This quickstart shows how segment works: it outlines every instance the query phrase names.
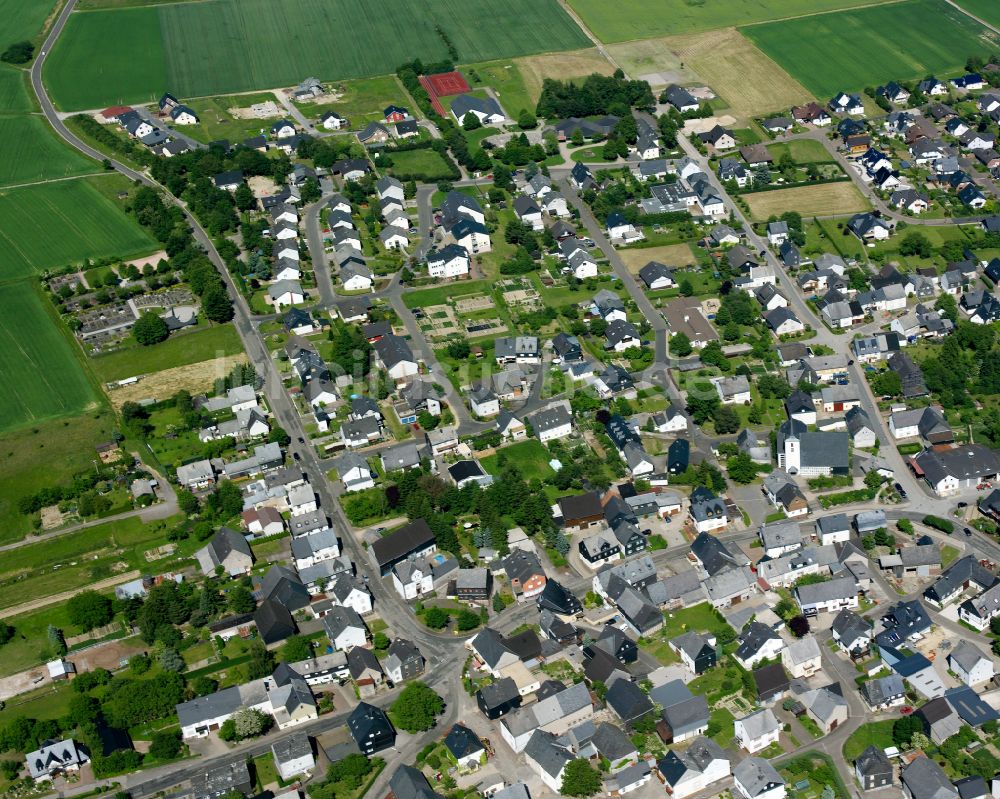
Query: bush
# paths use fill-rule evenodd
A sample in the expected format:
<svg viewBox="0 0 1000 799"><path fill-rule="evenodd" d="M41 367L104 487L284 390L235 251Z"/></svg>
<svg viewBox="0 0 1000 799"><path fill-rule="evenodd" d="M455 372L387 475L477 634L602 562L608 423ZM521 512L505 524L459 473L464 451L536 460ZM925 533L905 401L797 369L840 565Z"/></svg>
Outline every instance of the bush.
<svg viewBox="0 0 1000 799"><path fill-rule="evenodd" d="M928 515L923 518L922 523L927 526L950 535L954 530L954 525L951 521L932 515Z"/></svg>

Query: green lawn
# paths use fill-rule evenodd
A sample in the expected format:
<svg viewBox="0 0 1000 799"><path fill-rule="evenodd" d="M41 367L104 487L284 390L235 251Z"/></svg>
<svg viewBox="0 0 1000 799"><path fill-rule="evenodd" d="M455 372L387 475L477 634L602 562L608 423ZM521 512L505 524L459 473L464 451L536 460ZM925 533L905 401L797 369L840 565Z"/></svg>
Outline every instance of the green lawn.
<svg viewBox="0 0 1000 799"><path fill-rule="evenodd" d="M969 55L988 55L996 48L997 37L977 22L942 0L912 0L905 2L755 25L741 29L757 46L819 98L828 98L838 91L856 91L889 79L906 80L921 78L930 73L947 73L961 69Z"/></svg>
<svg viewBox="0 0 1000 799"><path fill-rule="evenodd" d="M162 343L150 346L139 346L95 357L91 361L95 373L102 382L117 381L128 377L201 362L212 358L233 355L243 351L242 343L235 328L231 323L202 328L190 333L175 334Z"/></svg>
<svg viewBox="0 0 1000 799"><path fill-rule="evenodd" d="M871 745L876 745L880 750L893 746L892 729L895 720L890 720L867 723L859 727L847 740L843 746L843 754L846 761L852 763L864 749Z"/></svg>
<svg viewBox="0 0 1000 799"><path fill-rule="evenodd" d="M481 462L485 470L494 476L498 475L501 469L499 463L501 456L508 463L517 467L526 480L539 479L543 481L555 473L548 463L552 456L537 439L530 439L501 449L495 454L483 458Z"/></svg>
<svg viewBox="0 0 1000 799"><path fill-rule="evenodd" d="M98 182L103 186L127 185L127 180L111 175L21 188L0 194L0 282L29 276L47 269L84 260L111 256L130 257L153 251L157 244L134 220L124 215L118 207L97 188Z"/></svg>
<svg viewBox="0 0 1000 799"><path fill-rule="evenodd" d="M53 606L33 613L6 619L4 620L15 628L15 636L3 648L3 656L0 660L0 676L8 676L40 664L51 659L52 653L47 640L47 629L50 624L63 628L69 629L69 620L64 606ZM12 712L13 703L8 701L4 712Z"/></svg>
<svg viewBox="0 0 1000 799"><path fill-rule="evenodd" d="M529 94L519 67L511 60L501 60L468 65L461 68L471 87L487 86L492 87L507 114L516 119L520 111L524 109L534 112L535 105Z"/></svg>
<svg viewBox="0 0 1000 799"><path fill-rule="evenodd" d="M703 632L707 631L719 636L732 633L732 628L712 606L706 602L685 609L667 612L664 626L661 633L666 639L671 639L688 631Z"/></svg>
<svg viewBox="0 0 1000 799"><path fill-rule="evenodd" d="M452 171L441 155L431 148L397 152L391 153L392 166L388 171L396 176L421 175L425 181L443 180L452 176Z"/></svg>
<svg viewBox="0 0 1000 799"><path fill-rule="evenodd" d="M180 96L202 96L294 85L309 74L330 80L390 74L402 61L417 58L432 62L447 57L445 37L456 47L461 62L473 62L588 46L589 41L556 1L504 0L499 4L481 0L446 0L430 5L414 0L373 0L360 6L347 0L216 0L212 2L165 4L153 7L99 11L73 15L52 54L46 77L55 102L65 109L95 108L114 102L150 101L167 87ZM113 39L115 48L103 46Z"/></svg>
<svg viewBox="0 0 1000 799"><path fill-rule="evenodd" d="M101 172L100 165L71 148L53 134L45 121L39 116L20 115L16 116L0 116L0 140L4 146L4 157L0 162L0 186L19 184Z"/></svg>
<svg viewBox="0 0 1000 799"><path fill-rule="evenodd" d="M811 139L802 139L770 144L767 148L776 162L787 152L797 164L834 162L833 158L828 152L821 142Z"/></svg>
<svg viewBox="0 0 1000 799"><path fill-rule="evenodd" d="M753 0L713 0L709 2L694 0L628 0L623 4L608 3L601 0L571 0L570 4L591 31L603 42L619 42L668 35L691 33L845 8L867 4L871 0Z"/></svg>
<svg viewBox="0 0 1000 799"><path fill-rule="evenodd" d="M20 281L0 286L0 303L6 312L0 316L0 372L4 377L0 390L0 432L26 425L76 414L86 409L96 409L99 397L81 365L76 347L48 302L30 282Z"/></svg>

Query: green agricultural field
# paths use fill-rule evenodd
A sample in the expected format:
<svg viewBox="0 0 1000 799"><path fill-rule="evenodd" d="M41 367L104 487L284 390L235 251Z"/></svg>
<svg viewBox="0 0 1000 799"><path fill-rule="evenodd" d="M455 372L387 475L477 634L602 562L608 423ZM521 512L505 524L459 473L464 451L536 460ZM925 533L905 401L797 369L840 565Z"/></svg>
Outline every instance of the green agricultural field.
<svg viewBox="0 0 1000 799"><path fill-rule="evenodd" d="M957 0L957 4L970 13L978 17L994 27L1000 27L1000 6L993 0Z"/></svg>
<svg viewBox="0 0 1000 799"><path fill-rule="evenodd" d="M55 0L0 0L0 17L3 21L3 30L0 36L0 49L5 49L8 45L21 40L35 40L41 32L47 18L56 4Z"/></svg>
<svg viewBox="0 0 1000 799"><path fill-rule="evenodd" d="M139 374L155 372L205 361L216 357L234 355L243 351L241 340L233 325L229 323L222 325L216 325L192 332L174 334L164 342L150 346L139 346L91 358L92 367L100 382L112 382Z"/></svg>
<svg viewBox="0 0 1000 799"><path fill-rule="evenodd" d="M920 78L929 73L947 73L960 70L970 55L988 55L1000 45L1000 37L943 0L911 0L906 2L750 26L741 29L756 45L819 98L826 98L841 90L854 91L892 79L903 80Z"/></svg>
<svg viewBox="0 0 1000 799"><path fill-rule="evenodd" d="M155 241L96 188L92 181L115 180L112 175L14 189L0 193L0 282L29 276L48 269L89 258L112 256L134 256L152 251L156 246Z"/></svg>
<svg viewBox="0 0 1000 799"><path fill-rule="evenodd" d="M0 63L0 113L11 113L32 111L36 107L27 85L26 72Z"/></svg>
<svg viewBox="0 0 1000 799"><path fill-rule="evenodd" d="M103 407L96 412L36 424L0 434L0 544L22 538L31 528L31 518L18 513L16 503L21 497L35 492L44 487L71 481L74 475L92 467L95 446L109 439L116 422L110 411Z"/></svg>
<svg viewBox="0 0 1000 799"><path fill-rule="evenodd" d="M45 301L30 283L21 281L0 286L0 305L5 311L0 317L0 374L4 375L0 390L0 431L50 419L76 414L87 407L96 407L97 395L81 366L73 345L60 327L60 322L46 306Z"/></svg>
<svg viewBox="0 0 1000 799"><path fill-rule="evenodd" d="M570 4L591 31L604 42L618 42L662 36L698 32L847 8L869 4L871 0L734 0L643 0L627 0L623 4L609 3L602 0L570 0Z"/></svg>
<svg viewBox="0 0 1000 799"><path fill-rule="evenodd" d="M71 148L53 134L41 116L20 115L15 116L0 116L0 142L3 142L4 158L0 162L0 186L21 184L100 172L100 165Z"/></svg>
<svg viewBox="0 0 1000 799"><path fill-rule="evenodd" d="M167 86L182 98L294 85L308 74L331 80L389 74L403 61L417 57L429 62L447 56L446 44L435 28L441 28L457 49L460 61L470 62L584 47L589 41L555 0L501 0L442 0L431 5L415 0L373 0L360 6L348 0L212 0L74 14L51 56L46 76L54 101L64 109L96 108L114 102L150 101ZM117 45L109 50L104 44L112 39Z"/></svg>

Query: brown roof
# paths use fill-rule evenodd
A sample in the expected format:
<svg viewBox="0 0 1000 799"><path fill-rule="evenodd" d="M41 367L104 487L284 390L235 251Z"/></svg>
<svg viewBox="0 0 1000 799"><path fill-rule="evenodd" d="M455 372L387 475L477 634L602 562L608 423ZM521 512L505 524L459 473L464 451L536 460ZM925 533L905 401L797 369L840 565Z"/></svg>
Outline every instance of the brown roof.
<svg viewBox="0 0 1000 799"><path fill-rule="evenodd" d="M718 334L701 310L701 304L698 298L677 298L666 304L663 309L671 334L685 333L692 342L710 342L718 339Z"/></svg>

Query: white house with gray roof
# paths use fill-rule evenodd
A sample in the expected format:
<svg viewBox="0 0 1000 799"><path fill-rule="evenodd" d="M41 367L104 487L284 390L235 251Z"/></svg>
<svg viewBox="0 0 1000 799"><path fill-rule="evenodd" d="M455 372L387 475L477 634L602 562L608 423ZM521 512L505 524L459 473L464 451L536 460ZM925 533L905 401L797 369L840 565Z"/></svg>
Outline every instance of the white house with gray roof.
<svg viewBox="0 0 1000 799"><path fill-rule="evenodd" d="M786 795L785 782L769 761L761 758L751 757L738 764L733 771L734 787L737 793L747 799L783 799Z"/></svg>
<svg viewBox="0 0 1000 799"><path fill-rule="evenodd" d="M971 687L991 680L995 672L993 660L986 655L974 644L964 639L948 654L948 664L962 682Z"/></svg>
<svg viewBox="0 0 1000 799"><path fill-rule="evenodd" d="M814 616L821 612L838 612L845 609L852 609L858 607L858 592L856 582L853 576L846 576L819 583L801 585L796 588L794 594L804 616Z"/></svg>

